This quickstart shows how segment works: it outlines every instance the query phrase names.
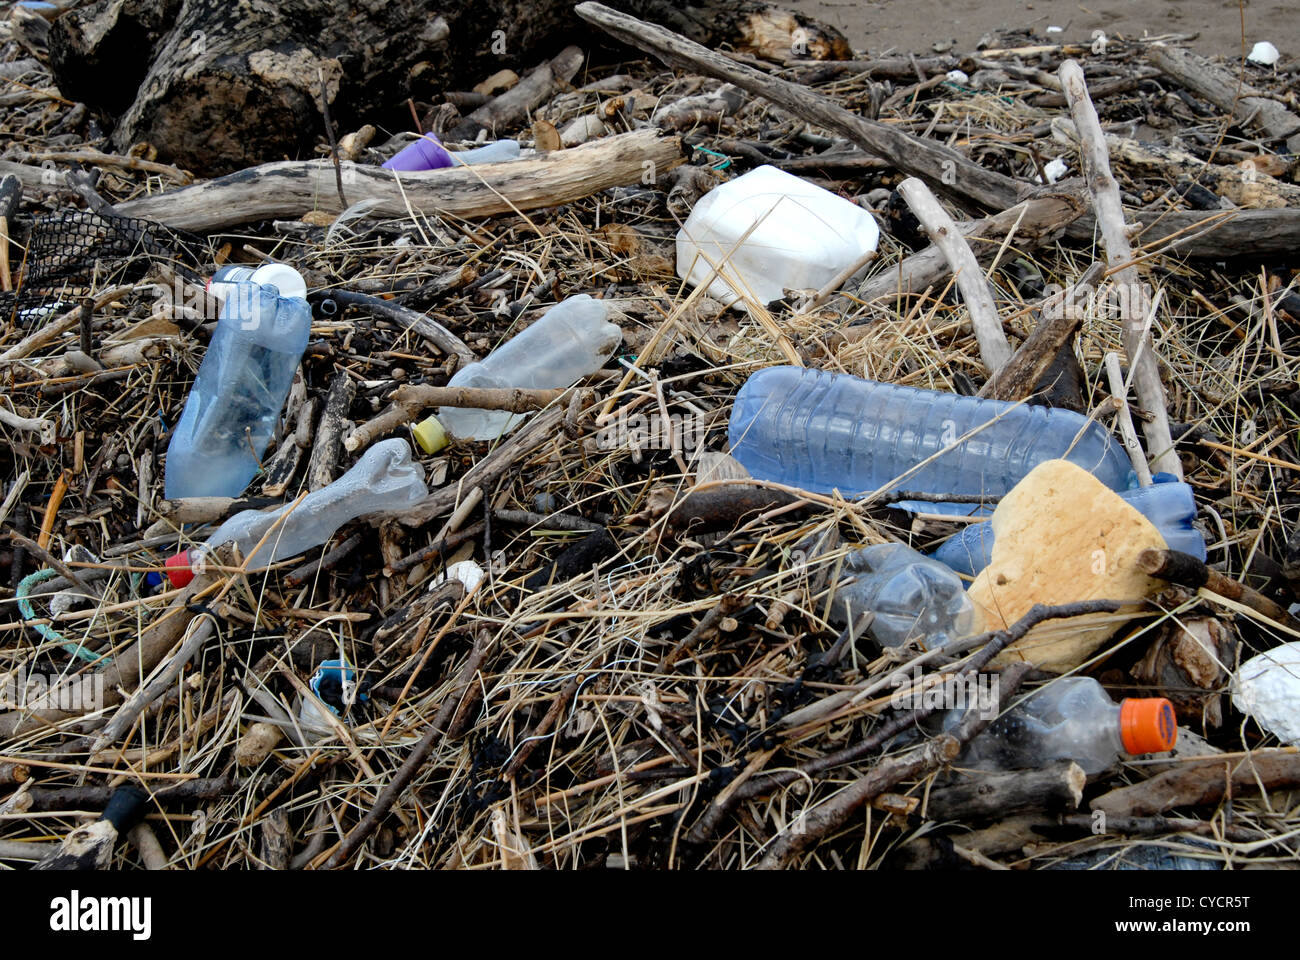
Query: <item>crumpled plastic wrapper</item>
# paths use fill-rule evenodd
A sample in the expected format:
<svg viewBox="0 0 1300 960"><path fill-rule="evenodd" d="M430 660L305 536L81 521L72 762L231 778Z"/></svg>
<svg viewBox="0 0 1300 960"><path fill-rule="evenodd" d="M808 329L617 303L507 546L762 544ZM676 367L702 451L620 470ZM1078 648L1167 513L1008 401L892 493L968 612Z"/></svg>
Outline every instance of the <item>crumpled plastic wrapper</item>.
<svg viewBox="0 0 1300 960"><path fill-rule="evenodd" d="M1232 685L1232 702L1237 709L1251 716L1265 729L1277 736L1279 740L1288 745L1300 745L1300 642L1291 642L1257 655L1242 664Z"/></svg>

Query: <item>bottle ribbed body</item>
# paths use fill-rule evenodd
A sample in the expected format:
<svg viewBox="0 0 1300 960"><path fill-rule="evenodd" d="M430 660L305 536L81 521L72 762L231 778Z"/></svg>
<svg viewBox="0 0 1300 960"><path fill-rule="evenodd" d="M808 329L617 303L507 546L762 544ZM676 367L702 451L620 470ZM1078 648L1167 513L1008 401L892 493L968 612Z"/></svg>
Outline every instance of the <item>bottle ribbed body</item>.
<svg viewBox="0 0 1300 960"><path fill-rule="evenodd" d="M1061 457L1087 469L1110 489L1125 490L1132 470L1126 455L1103 427L1071 411L882 384L847 375L794 367L771 367L753 374L737 395L728 431L733 455L755 476L825 494L836 488L846 496L858 496L885 487L930 493L1003 495L1040 462Z"/></svg>

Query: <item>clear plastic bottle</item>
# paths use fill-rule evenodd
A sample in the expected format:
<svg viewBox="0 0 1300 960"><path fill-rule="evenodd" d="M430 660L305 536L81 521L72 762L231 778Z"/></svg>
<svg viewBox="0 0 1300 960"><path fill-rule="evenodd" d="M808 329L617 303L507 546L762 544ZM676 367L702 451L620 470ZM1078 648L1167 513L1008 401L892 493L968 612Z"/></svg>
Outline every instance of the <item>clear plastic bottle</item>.
<svg viewBox="0 0 1300 960"><path fill-rule="evenodd" d="M1037 767L1055 760L1073 760L1089 775L1107 769L1117 758L1170 751L1176 743L1177 727L1172 704L1165 698L1128 698L1116 704L1096 680L1088 677L1067 677L1053 681L995 721L971 742L955 766L982 769L1021 769ZM961 711L950 711L944 719L944 729L953 728L961 719Z"/></svg>
<svg viewBox="0 0 1300 960"><path fill-rule="evenodd" d="M1127 488L1133 475L1128 456L1103 426L1071 411L878 383L848 375L790 366L774 366L754 372L736 396L729 426L731 453L755 477L825 494L837 489L848 498L868 494L894 481L894 489L940 494L1004 495L1040 462L1061 458L1087 469L1101 482L1117 492ZM984 428L956 446L956 441L977 426ZM915 504L920 508L941 512L941 504ZM920 467L924 461L951 446L949 450ZM971 512L969 505L949 512Z"/></svg>
<svg viewBox="0 0 1300 960"><path fill-rule="evenodd" d="M281 297L277 286L243 282L230 285L216 327L181 416L170 439L165 467L165 496L169 499L206 496L239 497L259 470L259 460L271 440L309 336L312 313L305 299Z"/></svg>
<svg viewBox="0 0 1300 960"><path fill-rule="evenodd" d="M453 166L506 161L517 159L520 154L520 144L514 140L501 140L466 150L448 151L433 133L426 133L401 150L381 166L385 169L404 171L420 171L444 168Z"/></svg>
<svg viewBox="0 0 1300 960"><path fill-rule="evenodd" d="M1204 562L1207 554L1204 537L1193 525L1197 510L1192 489L1185 483L1174 481L1171 477L1168 481L1120 492L1119 496L1140 512L1158 529L1169 548L1189 554ZM958 573L974 576L990 564L994 538L991 521L967 525L929 554Z"/></svg>
<svg viewBox="0 0 1300 960"><path fill-rule="evenodd" d="M847 626L863 611L872 611L875 615L867 631L882 647L898 647L910 638L916 638L923 649L932 649L969 634L973 619L973 607L960 579L944 565L901 543L886 543L863 548L846 555L842 575L848 578L836 587L831 613L837 623Z"/></svg>
<svg viewBox="0 0 1300 960"><path fill-rule="evenodd" d="M608 320L608 305L585 294L570 297L548 310L544 316L491 353L484 361L472 363L457 371L447 386L481 388L565 388L600 368L616 350L622 337L619 327ZM414 433L422 448L431 454L445 444L447 433L463 439L492 440L510 431L527 416L505 411L443 407L436 418L431 416L416 426Z"/></svg>
<svg viewBox="0 0 1300 960"><path fill-rule="evenodd" d="M785 289L819 289L876 248L880 231L871 214L858 205L797 176L765 164L710 191L700 199L676 237L676 267L678 275L694 286L712 278L708 294L726 305L736 305L750 295L764 305L783 296ZM723 276L714 276L714 265L722 268Z"/></svg>
<svg viewBox="0 0 1300 960"><path fill-rule="evenodd" d="M227 519L202 547L185 551L166 559L167 573L174 587L189 583L209 552L223 544L235 542L249 570L264 568L281 559L297 555L328 540L342 525L358 517L384 510L398 510L428 495L422 464L413 460L408 442L396 438L373 444L342 477L304 497L297 505L289 503L269 511L246 510ZM273 524L287 513L286 519L272 530Z"/></svg>

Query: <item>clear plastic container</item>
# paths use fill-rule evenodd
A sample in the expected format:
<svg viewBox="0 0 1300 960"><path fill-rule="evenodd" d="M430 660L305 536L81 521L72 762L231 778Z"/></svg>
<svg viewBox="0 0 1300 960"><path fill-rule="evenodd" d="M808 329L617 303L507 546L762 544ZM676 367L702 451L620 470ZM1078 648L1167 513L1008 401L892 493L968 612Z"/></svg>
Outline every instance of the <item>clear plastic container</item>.
<svg viewBox="0 0 1300 960"><path fill-rule="evenodd" d="M520 144L514 140L502 140L466 150L448 151L433 133L426 133L401 150L381 166L385 169L404 171L420 171L444 168L453 166L506 161L517 159L520 154Z"/></svg>
<svg viewBox="0 0 1300 960"><path fill-rule="evenodd" d="M876 544L853 552L844 557L843 576L850 578L836 586L831 612L832 619L846 627L864 610L876 614L866 632L883 647L897 647L913 637L923 649L937 648L969 634L973 620L973 607L960 579L944 565L901 543Z"/></svg>
<svg viewBox="0 0 1300 960"><path fill-rule="evenodd" d="M695 287L708 280L717 265L725 275L714 277L707 290L710 296L727 305L739 306L746 295L765 305L784 296L785 289L820 289L843 271L876 249L880 230L871 214L856 204L791 174L765 164L712 190L698 201L676 238L676 267L678 275ZM724 277L735 278L735 286Z"/></svg>
<svg viewBox="0 0 1300 960"><path fill-rule="evenodd" d="M183 411L170 439L165 467L165 496L169 499L206 496L239 497L257 473L260 459L270 442L309 337L312 312L304 298L282 298L276 286L245 282L229 284L216 327Z"/></svg>
<svg viewBox="0 0 1300 960"><path fill-rule="evenodd" d="M1053 681L995 721L971 742L955 766L979 769L1022 769L1038 767L1056 760L1073 760L1088 774L1099 773L1120 758L1173 750L1178 732L1172 704L1166 698L1130 698L1116 704L1096 680L1086 677L1067 677ZM944 729L951 729L961 720L962 712L953 710L944 717Z"/></svg>
<svg viewBox="0 0 1300 960"><path fill-rule="evenodd" d="M790 366L774 366L754 372L736 396L729 426L731 453L757 479L779 482L822 494L838 489L846 498L867 494L883 487L936 494L1004 495L1039 463L1064 458L1089 471L1106 486L1119 492L1129 487L1134 474L1126 453L1103 426L1071 411L883 384L848 375ZM971 506L917 503L910 506L933 512L971 513ZM959 444L957 440L976 427L984 428Z"/></svg>
<svg viewBox="0 0 1300 960"><path fill-rule="evenodd" d="M472 363L457 371L447 386L477 388L565 388L600 368L612 355L621 341L621 329L608 320L608 305L585 294L570 297L548 310L544 316L491 353L484 361ZM527 415L504 411L442 407L437 417L428 418L415 427L415 437L425 451L431 453L446 444L446 433L463 439L492 440L514 429Z"/></svg>
<svg viewBox="0 0 1300 960"><path fill-rule="evenodd" d="M1207 555L1204 537L1193 525L1197 510L1192 489L1187 484L1173 480L1120 492L1119 496L1140 512L1158 529L1169 548L1189 554L1204 562ZM974 576L990 564L994 538L991 521L967 525L929 554L958 573Z"/></svg>
<svg viewBox="0 0 1300 960"><path fill-rule="evenodd" d="M223 544L235 542L250 571L262 568L326 542L341 526L360 516L385 510L398 510L428 495L422 464L413 460L409 444L403 439L390 439L372 445L344 475L325 487L308 494L296 505L286 504L269 511L244 510L225 521L202 547L179 553L165 561L172 586L180 587L190 582L210 551ZM287 518L271 531L278 520L287 514Z"/></svg>

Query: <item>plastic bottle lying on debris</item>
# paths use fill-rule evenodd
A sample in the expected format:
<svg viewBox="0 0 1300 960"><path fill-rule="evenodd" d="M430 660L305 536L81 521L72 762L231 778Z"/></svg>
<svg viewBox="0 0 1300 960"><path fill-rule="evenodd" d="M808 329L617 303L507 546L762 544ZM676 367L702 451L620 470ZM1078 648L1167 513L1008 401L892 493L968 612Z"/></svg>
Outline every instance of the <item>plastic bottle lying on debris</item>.
<svg viewBox="0 0 1300 960"><path fill-rule="evenodd" d="M1202 562L1207 558L1204 536L1192 524L1197 512L1193 491L1187 484L1173 480L1172 475L1160 474L1158 478L1169 477L1164 482L1120 492L1119 496L1144 515L1159 531L1168 547L1194 556ZM974 576L990 564L995 537L990 521L967 526L938 547L929 555L958 573Z"/></svg>
<svg viewBox="0 0 1300 960"><path fill-rule="evenodd" d="M1128 488L1134 475L1124 450L1101 425L1072 411L936 392L792 366L775 366L754 372L736 396L729 425L730 452L757 479L779 482L822 494L836 489L852 498L884 487L935 494L1003 496L1040 462L1061 458L1083 467L1114 491ZM974 514L972 506L910 502L898 506L930 512ZM964 442L958 439L980 427Z"/></svg>
<svg viewBox="0 0 1300 960"><path fill-rule="evenodd" d="M412 459L409 443L401 439L390 439L371 446L352 468L334 482L305 496L297 505L289 503L269 511L244 510L225 521L203 546L178 553L164 561L173 587L183 587L191 581L212 550L221 545L234 542L247 563L247 569L259 569L325 542L344 524L356 518L376 511L400 509L428 495L422 465Z"/></svg>
<svg viewBox="0 0 1300 960"><path fill-rule="evenodd" d="M520 144L513 140L500 140L478 147L460 151L448 151L434 135L427 132L382 164L383 169L402 171L419 171L437 169L460 165L506 161L517 159L520 154Z"/></svg>
<svg viewBox="0 0 1300 960"><path fill-rule="evenodd" d="M182 414L169 443L165 469L165 495L168 499L207 496L238 497L257 473L260 458L270 442L308 340L312 312L302 297L284 298L276 286L244 282L229 285L219 319Z"/></svg>
<svg viewBox="0 0 1300 960"><path fill-rule="evenodd" d="M996 720L969 744L956 766L980 769L1020 769L1038 767L1055 760L1073 760L1088 774L1100 773L1121 757L1172 751L1177 739L1177 727L1172 704L1165 698L1127 698L1116 705L1097 681L1088 677L1067 677L1052 682ZM962 712L953 710L944 719L944 729L951 729L961 720Z"/></svg>
<svg viewBox="0 0 1300 960"><path fill-rule="evenodd" d="M566 388L601 367L621 343L621 329L608 320L608 305L585 294L570 297L548 310L542 318L492 352L485 360L472 363L457 371L448 383L449 387L486 388ZM527 415L494 410L442 407L438 416L425 419L414 428L414 435L424 451L431 454L446 445L448 433L462 439L491 440L515 428Z"/></svg>
<svg viewBox="0 0 1300 960"><path fill-rule="evenodd" d="M973 607L960 579L944 565L901 543L874 544L845 556L843 574L852 578L836 587L831 615L839 624L848 625L862 612L871 611L875 616L866 631L883 647L896 647L913 637L923 649L937 648L969 634L973 619Z"/></svg>
<svg viewBox="0 0 1300 960"><path fill-rule="evenodd" d="M766 164L711 190L697 203L676 238L676 266L678 275L694 286L714 278L707 289L710 296L729 306L750 295L763 305L782 297L785 289L819 289L876 249L880 232L871 214L857 205L803 179ZM722 267L722 276L714 276L714 266Z"/></svg>

